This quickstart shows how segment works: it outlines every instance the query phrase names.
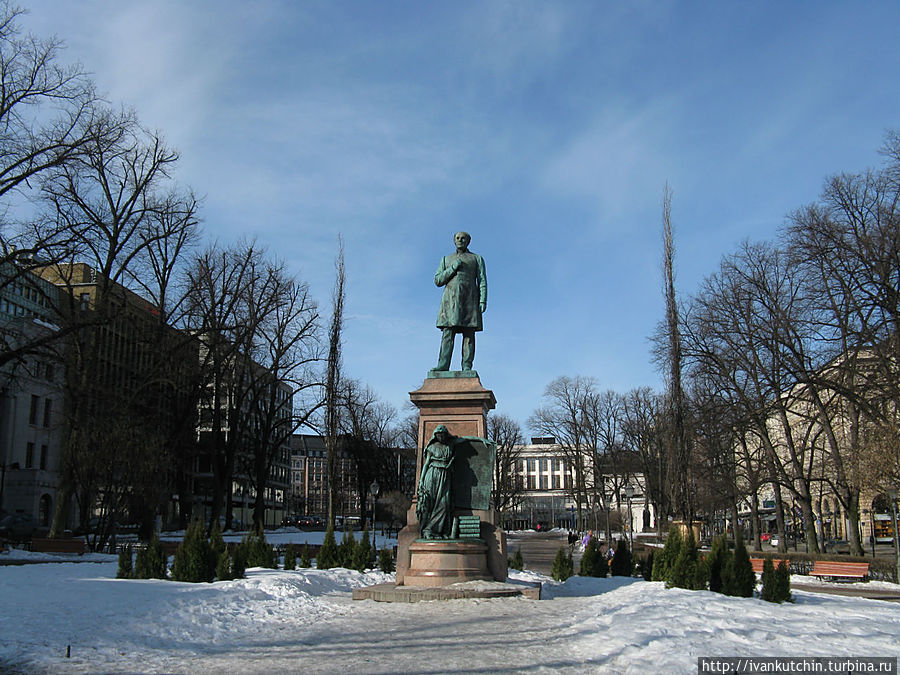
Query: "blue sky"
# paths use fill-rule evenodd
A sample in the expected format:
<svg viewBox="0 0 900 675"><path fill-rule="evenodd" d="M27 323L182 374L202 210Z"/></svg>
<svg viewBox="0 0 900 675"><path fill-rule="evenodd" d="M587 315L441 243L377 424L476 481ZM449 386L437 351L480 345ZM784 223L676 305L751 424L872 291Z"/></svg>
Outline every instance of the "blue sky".
<svg viewBox="0 0 900 675"><path fill-rule="evenodd" d="M38 35L57 35L67 43L64 59L82 62L111 101L133 105L146 126L160 130L183 155L177 178L203 196L204 236L226 242L255 235L307 282L328 316L338 235L344 236L348 287L344 367L348 375L362 380L400 409L436 361L440 334L434 324L441 293L432 281L440 256L453 251L452 234L462 228L472 234L471 249L486 258L490 302L474 360L484 386L494 390L500 411L525 424L550 380L561 375L595 376L601 388L662 387L649 355L649 337L661 316L661 197L666 181L672 189L678 292L688 295L742 239L772 239L790 211L816 198L827 175L877 165L886 128L900 128L900 51L896 40L900 3L892 2L426 2L169 2L44 0L32 4L21 24Z"/></svg>

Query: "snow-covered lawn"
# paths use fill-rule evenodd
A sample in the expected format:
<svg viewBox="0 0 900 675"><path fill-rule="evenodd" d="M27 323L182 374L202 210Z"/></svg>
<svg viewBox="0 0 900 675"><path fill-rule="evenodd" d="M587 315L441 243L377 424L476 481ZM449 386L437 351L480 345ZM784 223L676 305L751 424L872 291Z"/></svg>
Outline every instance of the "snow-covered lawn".
<svg viewBox="0 0 900 675"><path fill-rule="evenodd" d="M756 600L664 588L662 584L620 578L594 579L574 577L562 585L533 572L513 573L513 579L543 581L545 600L505 599L390 604L350 600L351 589L390 578L378 572L250 569L246 580L198 585L156 580L115 580L116 559L99 555L100 563L58 563L0 567L0 672L47 673L181 673L440 673L444 672L697 673L697 656L834 656L897 656L900 651L900 604L795 590L796 603L779 606Z"/></svg>

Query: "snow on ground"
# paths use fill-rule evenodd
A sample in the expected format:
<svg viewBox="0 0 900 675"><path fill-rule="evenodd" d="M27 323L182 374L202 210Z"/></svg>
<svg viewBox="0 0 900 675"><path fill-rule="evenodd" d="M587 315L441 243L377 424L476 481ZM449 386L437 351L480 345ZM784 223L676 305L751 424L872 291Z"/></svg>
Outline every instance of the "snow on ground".
<svg viewBox="0 0 900 675"><path fill-rule="evenodd" d="M541 602L523 599L461 600L407 604L351 600L351 589L390 578L378 572L250 569L244 580L206 584L115 579L116 562L107 556L106 562L0 566L0 672L55 673L249 673L272 672L369 673L517 672L558 673L697 673L697 656L897 656L900 639L900 604L795 590L796 603L778 606L755 599L729 598L712 593L667 589L661 584L621 578L598 579L574 577L561 585L535 572L512 573L514 580L544 582Z"/></svg>

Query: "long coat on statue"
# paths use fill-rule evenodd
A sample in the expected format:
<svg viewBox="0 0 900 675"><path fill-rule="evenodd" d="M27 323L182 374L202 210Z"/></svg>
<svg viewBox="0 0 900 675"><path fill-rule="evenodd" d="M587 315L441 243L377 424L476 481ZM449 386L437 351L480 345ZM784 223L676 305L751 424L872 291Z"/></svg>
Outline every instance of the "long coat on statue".
<svg viewBox="0 0 900 675"><path fill-rule="evenodd" d="M444 256L435 275L435 284L444 288L436 324L438 328L462 328L483 331L481 306L487 303L487 285L484 260L480 255L465 251ZM454 269L458 259L458 267Z"/></svg>

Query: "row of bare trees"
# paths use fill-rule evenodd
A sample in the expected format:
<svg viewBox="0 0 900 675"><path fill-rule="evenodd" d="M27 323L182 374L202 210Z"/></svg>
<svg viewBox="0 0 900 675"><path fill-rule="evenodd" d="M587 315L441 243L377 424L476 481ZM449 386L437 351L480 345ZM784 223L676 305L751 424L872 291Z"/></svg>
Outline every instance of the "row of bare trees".
<svg viewBox="0 0 900 675"><path fill-rule="evenodd" d="M599 522L596 507L609 508L613 502L621 506L626 485L641 482L648 505L653 507L658 518L669 515L672 498L666 440L670 437L672 426L661 397L648 389L638 389L622 394L609 390L601 390L593 377L558 377L546 386L541 405L528 420L529 427L539 434L555 438L573 476L567 490L576 510L576 527L584 530L588 525L599 530L605 523Z"/></svg>
<svg viewBox="0 0 900 675"><path fill-rule="evenodd" d="M7 387L15 385L17 374L34 362L57 362L64 373L64 435L53 533L62 532L73 496L83 523L98 509L109 528L127 512L147 526L173 493L178 495L182 521L191 518L197 474L210 475L201 498L211 505L210 524L223 514L230 525L235 477L243 476L254 496L254 520L262 523L266 497L291 435L321 406L319 316L306 284L255 242L200 245L198 198L174 179L179 156L158 133L144 128L133 111L114 107L96 95L93 82L79 67L60 64L60 42L23 34L18 27L19 10L3 3L0 14L0 288L40 293L46 320L37 329L24 329L25 320L5 322L0 331L0 363ZM34 274L54 285L35 283Z"/></svg>
<svg viewBox="0 0 900 675"><path fill-rule="evenodd" d="M774 495L777 530L784 535L786 513L799 525L810 552L822 550L816 521L823 516L822 495L837 500L849 526L847 532L852 552L863 553L859 527L862 494L870 500L882 489L900 481L898 360L900 345L900 137L889 133L884 149L885 163L881 168L831 177L818 201L792 213L777 242L742 242L678 309L677 331L667 324L656 341L671 364L671 340L675 332L683 362L688 409L684 422L689 448L679 489L711 505L719 503L735 520L740 500L748 500L756 537L760 493Z"/></svg>

